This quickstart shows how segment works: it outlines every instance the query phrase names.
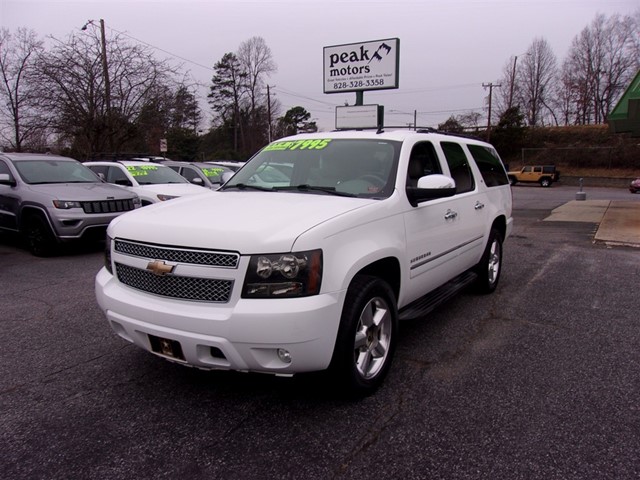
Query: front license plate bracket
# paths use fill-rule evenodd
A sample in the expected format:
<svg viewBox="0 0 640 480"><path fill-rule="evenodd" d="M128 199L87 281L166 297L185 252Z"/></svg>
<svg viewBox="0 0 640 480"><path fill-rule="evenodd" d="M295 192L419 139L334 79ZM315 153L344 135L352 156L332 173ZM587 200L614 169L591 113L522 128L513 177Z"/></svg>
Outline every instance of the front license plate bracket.
<svg viewBox="0 0 640 480"><path fill-rule="evenodd" d="M153 352L167 357L184 361L185 360L183 352L181 346L179 342L175 340L159 337L149 334L148 336L151 346Z"/></svg>

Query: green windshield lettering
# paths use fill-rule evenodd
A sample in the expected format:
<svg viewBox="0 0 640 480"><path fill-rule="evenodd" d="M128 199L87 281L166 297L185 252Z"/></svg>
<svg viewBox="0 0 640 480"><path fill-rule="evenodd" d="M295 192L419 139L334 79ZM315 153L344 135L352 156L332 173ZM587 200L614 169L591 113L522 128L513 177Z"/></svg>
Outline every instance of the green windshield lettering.
<svg viewBox="0 0 640 480"><path fill-rule="evenodd" d="M218 177L225 170L222 168L217 168L213 167L215 168L203 168L202 170L206 177Z"/></svg>
<svg viewBox="0 0 640 480"><path fill-rule="evenodd" d="M143 176L148 175L150 171L154 171L158 169L158 167L154 165L145 165L143 166L126 166L127 169L132 176Z"/></svg>
<svg viewBox="0 0 640 480"><path fill-rule="evenodd" d="M297 150L318 150L326 148L332 140L330 139L314 139L312 140L282 141L273 143L264 148L265 151L274 151Z"/></svg>

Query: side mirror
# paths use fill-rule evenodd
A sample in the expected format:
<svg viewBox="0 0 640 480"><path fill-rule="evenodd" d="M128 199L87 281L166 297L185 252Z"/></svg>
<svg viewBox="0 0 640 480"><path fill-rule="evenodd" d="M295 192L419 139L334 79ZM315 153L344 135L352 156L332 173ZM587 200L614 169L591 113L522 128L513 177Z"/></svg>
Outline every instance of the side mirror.
<svg viewBox="0 0 640 480"><path fill-rule="evenodd" d="M131 181L130 181L127 179L119 179L115 181L116 186L117 185L123 186L127 186L131 187L132 185Z"/></svg>
<svg viewBox="0 0 640 480"><path fill-rule="evenodd" d="M16 181L11 178L9 174L0 174L0 184L4 185L13 186L11 187L16 186Z"/></svg>
<svg viewBox="0 0 640 480"><path fill-rule="evenodd" d="M411 205L415 207L420 203L425 201L453 196L456 192L455 182L452 178L445 175L438 174L434 174L422 177L418 180L417 187L406 187L407 196Z"/></svg>

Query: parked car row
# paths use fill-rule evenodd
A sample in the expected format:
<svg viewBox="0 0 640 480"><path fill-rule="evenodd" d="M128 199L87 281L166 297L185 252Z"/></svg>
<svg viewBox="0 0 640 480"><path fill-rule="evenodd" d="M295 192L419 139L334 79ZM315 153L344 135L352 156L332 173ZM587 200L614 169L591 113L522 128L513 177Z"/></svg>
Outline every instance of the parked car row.
<svg viewBox="0 0 640 480"><path fill-rule="evenodd" d="M203 186L195 185L191 183L184 177L171 168L162 164L150 162L129 160L109 161L85 162L84 164L106 182L123 187L137 194L140 198L143 206L175 198L186 195L199 194L204 192Z"/></svg>
<svg viewBox="0 0 640 480"><path fill-rule="evenodd" d="M134 160L92 161L83 163L71 158L47 154L15 153L0 153L0 231L19 234L23 237L30 252L37 256L50 256L61 244L87 238L103 240L109 222L120 214L139 207L188 195L202 194L219 188L225 179L230 178L243 163L239 162L191 162Z"/></svg>
<svg viewBox="0 0 640 480"><path fill-rule="evenodd" d="M23 236L30 251L37 256L45 256L51 254L59 244L89 237L103 239L109 222L122 213L133 210L141 205L140 199L135 193L104 182L88 168L76 160L62 156L20 153L0 153L0 231L17 233Z"/></svg>

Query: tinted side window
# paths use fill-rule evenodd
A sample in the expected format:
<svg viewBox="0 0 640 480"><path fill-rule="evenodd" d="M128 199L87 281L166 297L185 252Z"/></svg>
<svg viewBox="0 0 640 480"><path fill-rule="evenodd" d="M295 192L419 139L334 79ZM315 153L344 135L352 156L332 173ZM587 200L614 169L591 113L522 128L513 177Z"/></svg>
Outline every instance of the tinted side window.
<svg viewBox="0 0 640 480"><path fill-rule="evenodd" d="M10 178L12 178L12 176L8 166L2 161L0 161L0 174L9 174Z"/></svg>
<svg viewBox="0 0 640 480"><path fill-rule="evenodd" d="M451 142L442 142L441 146L445 155L450 171L452 177L456 184L456 193L461 193L471 191L475 188L475 182L469 164L468 159L462 148L459 144Z"/></svg>
<svg viewBox="0 0 640 480"><path fill-rule="evenodd" d="M108 167L107 182L112 183L116 183L120 182L120 184L125 185L130 185L131 183L124 172L120 167L113 166Z"/></svg>
<svg viewBox="0 0 640 480"><path fill-rule="evenodd" d="M417 186L417 180L421 177L433 174L440 174L442 172L434 146L431 142L420 142L413 146L410 156L406 184L409 186Z"/></svg>
<svg viewBox="0 0 640 480"><path fill-rule="evenodd" d="M496 151L490 148L478 145L467 145L470 152L480 171L484 181L487 186L490 187L508 184L509 182L502 163Z"/></svg>
<svg viewBox="0 0 640 480"><path fill-rule="evenodd" d="M102 176L105 180L107 179L107 175L108 167L100 165L91 165L87 167L95 173Z"/></svg>
<svg viewBox="0 0 640 480"><path fill-rule="evenodd" d="M200 178L196 172L191 168L187 167L183 167L181 172L178 172L190 182L192 182L196 178Z"/></svg>

